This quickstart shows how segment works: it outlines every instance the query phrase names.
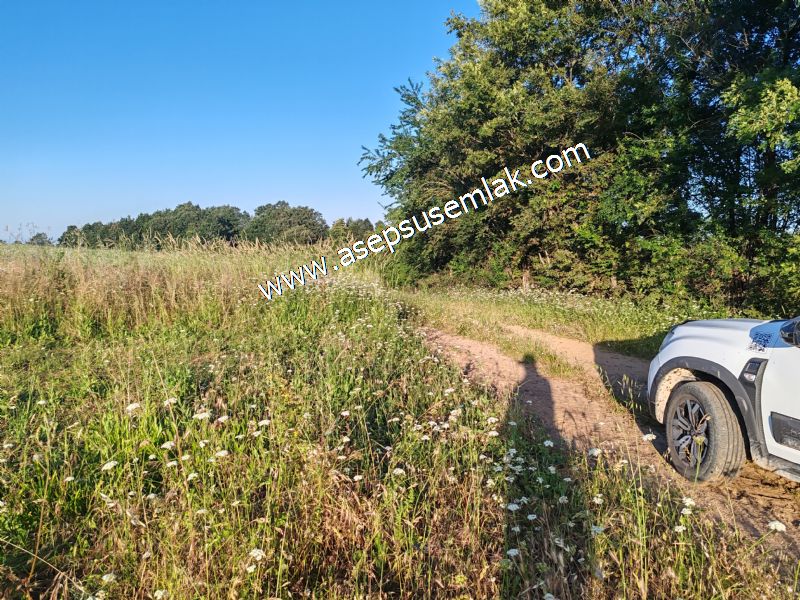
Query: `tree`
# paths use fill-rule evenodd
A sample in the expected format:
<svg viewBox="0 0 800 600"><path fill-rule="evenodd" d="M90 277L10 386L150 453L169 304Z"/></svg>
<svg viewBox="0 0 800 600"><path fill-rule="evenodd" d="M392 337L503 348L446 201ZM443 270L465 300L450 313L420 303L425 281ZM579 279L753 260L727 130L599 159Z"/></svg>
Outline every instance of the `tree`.
<svg viewBox="0 0 800 600"><path fill-rule="evenodd" d="M245 231L246 239L257 240L267 243L276 241L281 242L314 243L328 234L328 227L322 216L317 210L304 206L291 207L286 201L280 201L274 204L268 204L257 207L252 218Z"/></svg>
<svg viewBox="0 0 800 600"><path fill-rule="evenodd" d="M38 232L31 236L27 243L31 245L46 246L51 246L52 242L46 234L42 232Z"/></svg>
<svg viewBox="0 0 800 600"><path fill-rule="evenodd" d="M707 298L717 293L736 305L763 304L761 297L780 295L767 264L781 262L788 239L800 224L799 206L797 93L800 58L800 8L792 1L749 2L718 0L708 3L666 3L655 0L614 4L598 0L549 3L538 0L484 0L481 19L451 18L448 27L458 36L449 59L441 62L425 86L411 83L397 88L404 106L388 135L379 136L377 146L363 154L364 171L394 199L389 212L394 222L468 192L484 176L488 178L506 166L514 168L581 141L591 149L592 160L494 203L489 210L475 212L410 240L397 251L408 272L421 276L444 271L504 285L518 281L522 272L530 272L540 285L609 293L624 289L658 293L666 283L683 276L682 287ZM683 253L678 249L706 244L718 265L711 266ZM700 269L716 269L724 278L724 292L709 292Z"/></svg>

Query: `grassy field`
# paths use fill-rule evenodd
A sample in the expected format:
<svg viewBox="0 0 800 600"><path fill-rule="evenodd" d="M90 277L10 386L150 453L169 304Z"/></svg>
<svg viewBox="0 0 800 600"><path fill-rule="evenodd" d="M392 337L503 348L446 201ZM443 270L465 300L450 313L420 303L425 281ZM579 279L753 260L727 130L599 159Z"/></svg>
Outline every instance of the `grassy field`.
<svg viewBox="0 0 800 600"><path fill-rule="evenodd" d="M789 598L796 583L795 564L764 549L769 545L720 528L667 487L653 483L634 456L583 455L555 445L507 399L477 385L430 351L418 333L406 302L381 288L372 273L336 277L266 304L255 287L258 281L316 255L314 248L186 247L158 253L0 247L0 598L561 598ZM676 314L654 322L631 306L615 332L591 315L591 303L525 302L511 295L491 297L499 308L533 326L566 327L593 340L623 342L667 326ZM481 319L481 294L429 294L424 300L432 311L462 307Z"/></svg>
<svg viewBox="0 0 800 600"><path fill-rule="evenodd" d="M624 299L608 299L535 289L525 292L517 290L507 291L461 288L455 288L398 292L403 300L420 308L430 320L449 327L479 327L498 336L495 341L502 346L504 342L498 328L505 324L515 324L585 341L592 344L600 344L610 349L649 360L656 354L663 339L670 327L689 319L731 317L696 304L669 306L653 303L637 303Z"/></svg>

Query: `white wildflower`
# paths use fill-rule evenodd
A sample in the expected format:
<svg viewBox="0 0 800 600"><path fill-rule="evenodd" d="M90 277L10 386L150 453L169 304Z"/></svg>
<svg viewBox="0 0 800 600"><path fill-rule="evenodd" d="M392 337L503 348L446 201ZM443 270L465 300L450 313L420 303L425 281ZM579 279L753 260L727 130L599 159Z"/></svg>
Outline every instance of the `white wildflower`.
<svg viewBox="0 0 800 600"><path fill-rule="evenodd" d="M505 508L511 512L515 512L520 509L519 505L515 503L509 503Z"/></svg>
<svg viewBox="0 0 800 600"><path fill-rule="evenodd" d="M598 448L591 448L588 452L588 456L593 457L598 457L602 454L602 450Z"/></svg>
<svg viewBox="0 0 800 600"><path fill-rule="evenodd" d="M211 416L210 412L206 410L204 410L194 414L192 418L195 420L208 420Z"/></svg>
<svg viewBox="0 0 800 600"><path fill-rule="evenodd" d="M695 507L696 505L695 501L692 498L688 497L682 497L682 502L685 507Z"/></svg>
<svg viewBox="0 0 800 600"><path fill-rule="evenodd" d="M392 474L392 475L397 476L403 476L406 474L404 470L403 469L398 467L398 468L393 469Z"/></svg>
<svg viewBox="0 0 800 600"><path fill-rule="evenodd" d="M140 403L136 402L133 403L129 404L125 409L128 414L132 413L141 407Z"/></svg>
<svg viewBox="0 0 800 600"><path fill-rule="evenodd" d="M115 581L116 577L113 573L107 573L102 576L101 579L104 583L110 583L114 581Z"/></svg>
<svg viewBox="0 0 800 600"><path fill-rule="evenodd" d="M510 557L517 557L519 554L519 550L514 548L507 550L507 552L506 554Z"/></svg>
<svg viewBox="0 0 800 600"><path fill-rule="evenodd" d="M101 467L101 471L107 471L112 469L119 464L118 463L117 461L112 460L107 462Z"/></svg>
<svg viewBox="0 0 800 600"><path fill-rule="evenodd" d="M686 531L686 527L683 525L677 525L672 529L677 533L682 533Z"/></svg>
<svg viewBox="0 0 800 600"><path fill-rule="evenodd" d="M548 439L544 441L543 444L546 447L553 447L554 445L554 443L550 440Z"/></svg>
<svg viewBox="0 0 800 600"><path fill-rule="evenodd" d="M167 441L160 446L160 448L164 449L169 450L173 449L175 446L175 442L173 441Z"/></svg>
<svg viewBox="0 0 800 600"><path fill-rule="evenodd" d="M163 402L164 407L169 407L169 406L177 404L178 400L174 397L171 397L167 399Z"/></svg>
<svg viewBox="0 0 800 600"><path fill-rule="evenodd" d="M224 450L219 450L213 455L218 458L223 458L228 456L229 452L228 451L223 449Z"/></svg>
<svg viewBox="0 0 800 600"><path fill-rule="evenodd" d="M262 561L266 557L266 553L262 550L258 548L255 548L250 551L248 556L258 562Z"/></svg>
<svg viewBox="0 0 800 600"><path fill-rule="evenodd" d="M656 435L652 433L644 434L642 439L645 441L652 441L656 439L657 437Z"/></svg>
<svg viewBox="0 0 800 600"><path fill-rule="evenodd" d="M772 520L774 521L769 522L767 526L770 530L778 532L786 532L786 526L781 522L776 520Z"/></svg>
<svg viewBox="0 0 800 600"><path fill-rule="evenodd" d="M594 536L598 535L604 532L605 528L601 526L593 525L591 527L591 534Z"/></svg>

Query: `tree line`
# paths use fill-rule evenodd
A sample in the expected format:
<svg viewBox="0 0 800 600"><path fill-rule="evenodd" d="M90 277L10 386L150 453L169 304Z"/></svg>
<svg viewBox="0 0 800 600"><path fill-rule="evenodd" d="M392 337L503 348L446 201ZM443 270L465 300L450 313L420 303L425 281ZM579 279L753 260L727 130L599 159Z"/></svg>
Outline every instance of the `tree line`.
<svg viewBox="0 0 800 600"><path fill-rule="evenodd" d="M330 227L319 212L307 206L290 206L285 200L257 207L252 214L232 206L215 206L203 208L192 203L182 203L175 208L140 214L135 218L127 217L108 223L94 222L82 226L70 225L57 241L59 245L71 247L78 246L96 247L105 246L136 248L144 246L155 247L169 237L179 239L223 240L233 243L244 240L266 243L313 243L328 238L342 242L352 239L359 239L376 228L369 219L351 218L334 220ZM38 233L28 241L34 244L49 244L46 234Z"/></svg>
<svg viewBox="0 0 800 600"><path fill-rule="evenodd" d="M398 87L404 106L392 128L363 157L365 172L394 199L389 215L393 222L466 191L472 182L580 142L589 146L593 160L574 170L551 177L491 207L413 240L400 250L393 264L395 279L413 281L459 278L497 286L517 286L524 280L538 286L603 294L677 298L768 313L800 313L800 71L800 10L794 1L755 0L643 0L632 2L597 0L484 0L480 19L452 16L447 26L458 37L447 60L441 61L425 83Z"/></svg>

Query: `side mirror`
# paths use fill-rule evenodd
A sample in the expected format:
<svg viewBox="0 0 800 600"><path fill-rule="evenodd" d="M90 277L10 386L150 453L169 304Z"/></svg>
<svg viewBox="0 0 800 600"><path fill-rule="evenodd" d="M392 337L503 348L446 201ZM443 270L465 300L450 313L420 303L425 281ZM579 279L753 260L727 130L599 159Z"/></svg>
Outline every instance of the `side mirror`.
<svg viewBox="0 0 800 600"><path fill-rule="evenodd" d="M781 328L780 333L783 340L788 344L800 347L800 318L797 318L788 322Z"/></svg>

